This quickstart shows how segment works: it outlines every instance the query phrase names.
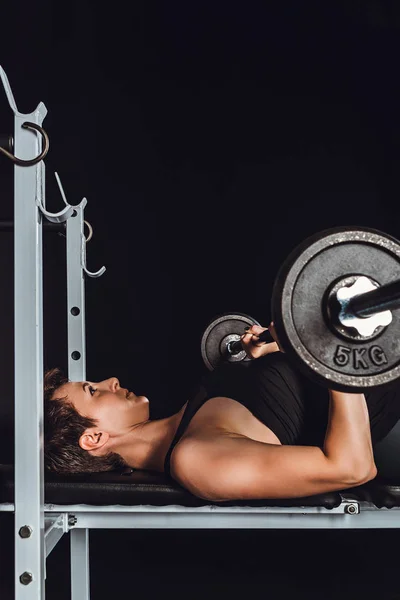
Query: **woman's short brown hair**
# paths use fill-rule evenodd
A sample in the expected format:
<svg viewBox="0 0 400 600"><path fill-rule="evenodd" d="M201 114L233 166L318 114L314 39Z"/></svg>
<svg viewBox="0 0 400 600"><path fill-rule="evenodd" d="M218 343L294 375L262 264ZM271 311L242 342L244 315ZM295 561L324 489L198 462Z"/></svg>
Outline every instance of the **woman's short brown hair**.
<svg viewBox="0 0 400 600"><path fill-rule="evenodd" d="M86 429L97 425L96 420L80 415L67 397L57 396L57 390L70 381L59 368L55 368L46 372L44 376L44 454L45 468L49 471L59 473L96 472L109 471L127 466L125 462L119 454L111 452L104 456L94 456L79 446L79 439Z"/></svg>

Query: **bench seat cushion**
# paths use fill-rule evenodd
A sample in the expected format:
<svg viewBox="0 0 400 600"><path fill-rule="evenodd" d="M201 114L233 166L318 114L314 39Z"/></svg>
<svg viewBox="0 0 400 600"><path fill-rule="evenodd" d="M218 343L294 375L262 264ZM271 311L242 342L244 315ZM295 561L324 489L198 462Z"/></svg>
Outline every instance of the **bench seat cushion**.
<svg viewBox="0 0 400 600"><path fill-rule="evenodd" d="M128 469L123 473L112 472L70 475L66 476L46 475L45 482L45 503L61 505L86 504L93 505L153 505L157 506L178 505L192 507L213 504L224 506L278 506L282 507L305 506L316 506L331 509L340 505L342 500L340 494L335 492L298 499L266 500L223 502L216 503L203 500L191 494L178 484L166 479L163 474L144 471L135 471ZM0 503L14 502L14 470L12 465L0 465Z"/></svg>
<svg viewBox="0 0 400 600"><path fill-rule="evenodd" d="M364 501L373 503L378 508L389 508L400 507L400 479L393 480L391 479L378 477L376 479L356 488L350 489L342 493L347 497L345 498L353 498L359 501Z"/></svg>

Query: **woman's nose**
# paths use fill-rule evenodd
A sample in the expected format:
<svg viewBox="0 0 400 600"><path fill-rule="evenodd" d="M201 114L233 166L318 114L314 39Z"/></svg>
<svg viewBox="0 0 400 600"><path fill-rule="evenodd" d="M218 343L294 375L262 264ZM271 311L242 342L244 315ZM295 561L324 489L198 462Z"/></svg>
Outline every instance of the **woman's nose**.
<svg viewBox="0 0 400 600"><path fill-rule="evenodd" d="M118 379L119 378L114 377L110 379L110 386L113 392L115 392L120 389L120 383Z"/></svg>
<svg viewBox="0 0 400 600"><path fill-rule="evenodd" d="M119 388L120 390L120 383L118 379L119 378L114 377L103 381L98 384L105 390L109 390L113 392L116 392Z"/></svg>
<svg viewBox="0 0 400 600"><path fill-rule="evenodd" d="M110 391L115 392L119 390L120 388L120 383L118 379L119 378L114 377L106 380L104 380L98 383L97 386L98 387L104 391Z"/></svg>

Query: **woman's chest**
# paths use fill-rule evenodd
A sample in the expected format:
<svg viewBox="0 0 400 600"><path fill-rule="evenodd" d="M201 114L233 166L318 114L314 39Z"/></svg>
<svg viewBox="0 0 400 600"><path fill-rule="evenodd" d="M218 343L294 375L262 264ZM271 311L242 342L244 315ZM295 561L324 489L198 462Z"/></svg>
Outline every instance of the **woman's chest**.
<svg viewBox="0 0 400 600"><path fill-rule="evenodd" d="M215 397L208 400L198 409L189 422L181 439L182 441L186 437L205 436L214 436L220 434L230 434L243 436L260 442L280 445L281 442L271 429L261 421L246 407L237 401L226 397Z"/></svg>

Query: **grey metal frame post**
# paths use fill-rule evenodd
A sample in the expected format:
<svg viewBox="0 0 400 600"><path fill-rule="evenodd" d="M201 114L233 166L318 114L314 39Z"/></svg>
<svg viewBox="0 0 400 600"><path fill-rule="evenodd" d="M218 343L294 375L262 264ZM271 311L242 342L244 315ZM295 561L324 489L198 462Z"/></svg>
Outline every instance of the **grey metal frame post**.
<svg viewBox="0 0 400 600"><path fill-rule="evenodd" d="M42 242L41 213L37 205L41 202L42 180L42 167L40 163L29 167L15 165L14 176L14 241L15 345L14 349L15 359L15 600L37 600L45 597L44 502L43 457L43 336L42 267ZM27 160L38 155L41 150L41 141L38 135L21 127L26 120L41 126L47 113L46 108L42 102L31 114L23 114L18 111L6 74L0 67L0 75L11 108L14 114L14 142L15 152L18 157Z"/></svg>
<svg viewBox="0 0 400 600"><path fill-rule="evenodd" d="M67 317L68 329L68 376L71 381L86 381L86 353L85 330L85 298L84 275L81 260L81 252L83 233L84 222L83 213L86 202L85 198L78 207L76 205L73 215L67 222L67 307L68 313Z"/></svg>
<svg viewBox="0 0 400 600"><path fill-rule="evenodd" d="M87 269L86 258L86 247L87 241L84 234L84 210L88 202L84 197L80 204L73 207L73 213L67 223L67 307L68 313L67 317L68 329L68 376L71 381L84 381L86 377L86 338L85 315L85 273L90 277L100 277L106 270L104 266L98 271L93 273ZM65 198L64 192L62 191L65 203L69 206ZM61 182L57 179L61 190Z"/></svg>
<svg viewBox="0 0 400 600"><path fill-rule="evenodd" d="M68 337L68 376L71 381L86 381L86 348L85 325L85 274L96 278L105 272L104 266L96 273L89 273L86 264L86 240L84 234L84 210L87 203L85 197L80 204L74 207L74 211L71 218L67 222L67 283ZM71 528L70 560L71 568L71 600L89 600L90 594L89 545L89 529L77 529Z"/></svg>
<svg viewBox="0 0 400 600"><path fill-rule="evenodd" d="M71 573L71 600L90 600L90 575L89 552L89 528L79 529L81 528L72 528L70 532L71 540L70 539Z"/></svg>

